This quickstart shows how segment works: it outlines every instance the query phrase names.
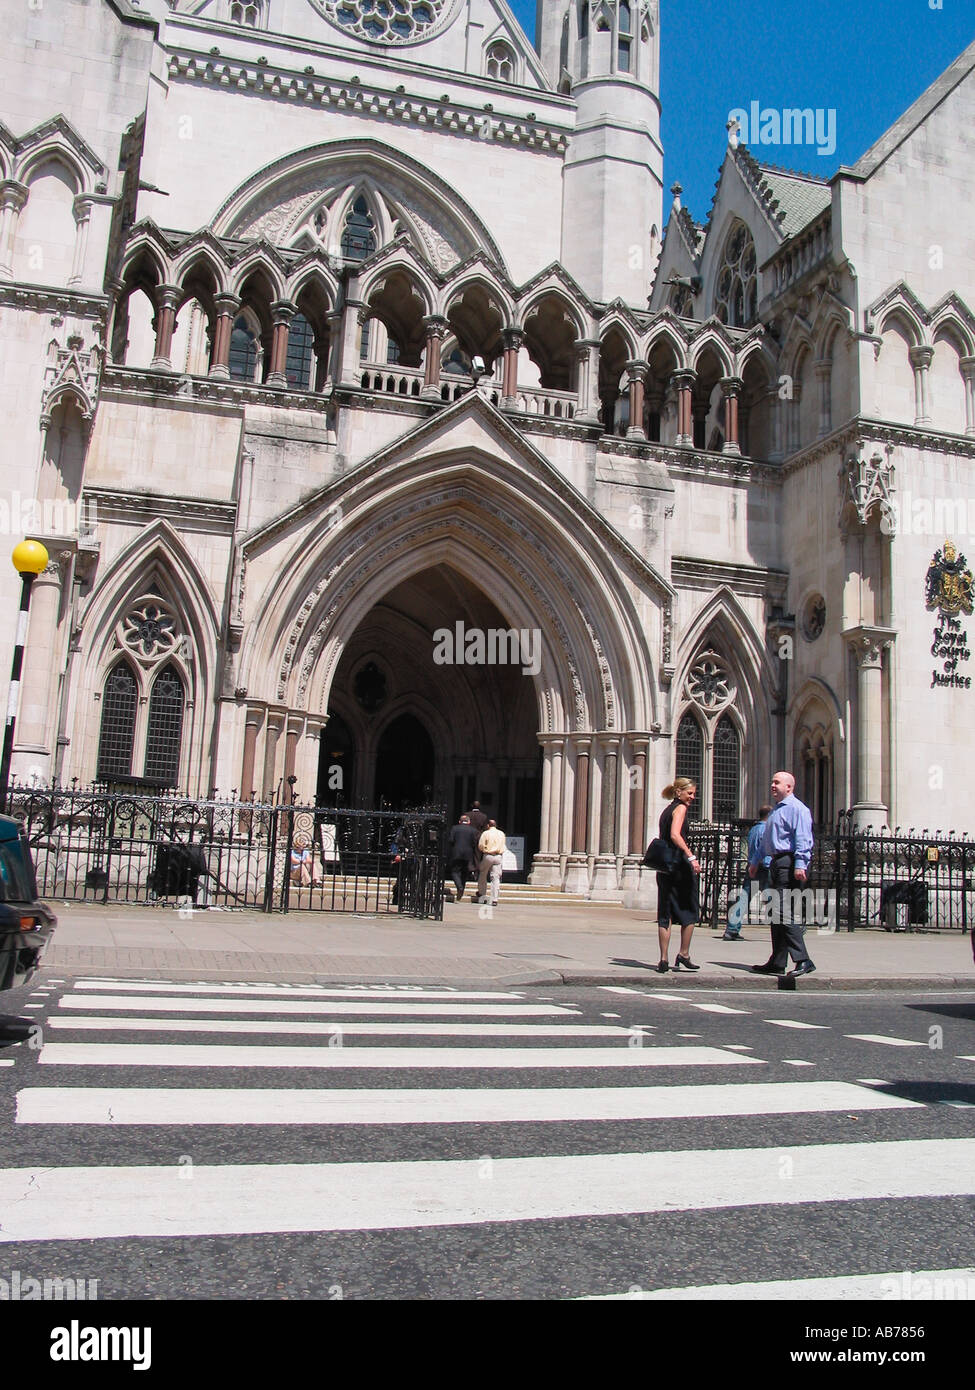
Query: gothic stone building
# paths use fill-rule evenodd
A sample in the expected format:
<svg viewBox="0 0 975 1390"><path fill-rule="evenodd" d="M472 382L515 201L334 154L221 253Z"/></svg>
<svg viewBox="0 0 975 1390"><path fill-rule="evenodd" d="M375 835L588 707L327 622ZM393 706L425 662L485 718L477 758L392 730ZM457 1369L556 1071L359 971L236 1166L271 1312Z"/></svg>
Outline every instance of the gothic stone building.
<svg viewBox="0 0 975 1390"><path fill-rule="evenodd" d="M975 45L854 165L827 181L760 164L732 128L712 209L699 226L673 195L666 222L658 96L661 41L657 0L540 0L536 49L501 0L84 0L7 14L0 107L0 386L4 399L0 491L12 544L25 532L45 541L52 563L36 583L13 769L21 779L144 782L202 796L279 797L293 776L298 800L371 805L479 799L510 833L525 835L534 881L612 897L639 889L639 860L674 769L698 779L702 816L748 815L779 766L792 767L818 822L851 808L858 824L968 827L974 774L965 548L975 440ZM0 567L2 635L13 643L19 579ZM499 630L526 640L478 656L468 640ZM452 663L442 661L445 632L458 639Z"/></svg>

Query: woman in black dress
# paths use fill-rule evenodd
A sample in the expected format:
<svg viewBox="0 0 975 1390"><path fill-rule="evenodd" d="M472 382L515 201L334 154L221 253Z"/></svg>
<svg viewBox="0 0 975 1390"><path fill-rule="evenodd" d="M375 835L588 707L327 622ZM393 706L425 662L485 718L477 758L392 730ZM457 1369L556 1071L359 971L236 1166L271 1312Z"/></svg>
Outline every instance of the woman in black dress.
<svg viewBox="0 0 975 1390"><path fill-rule="evenodd" d="M696 785L687 778L677 778L661 794L670 802L659 818L659 837L673 846L675 854L680 855L671 871L657 874L658 900L658 928L660 955L657 973L666 973L669 968L669 948L672 922L676 921L681 927L681 942L674 969L694 971L701 969L689 959L689 949L694 927L699 920L698 879L701 866L682 835L688 808L696 796Z"/></svg>

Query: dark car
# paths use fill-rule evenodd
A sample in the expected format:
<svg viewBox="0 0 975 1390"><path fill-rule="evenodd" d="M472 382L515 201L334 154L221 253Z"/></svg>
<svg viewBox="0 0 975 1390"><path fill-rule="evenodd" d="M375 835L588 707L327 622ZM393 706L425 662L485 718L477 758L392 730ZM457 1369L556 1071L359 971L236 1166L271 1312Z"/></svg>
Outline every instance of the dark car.
<svg viewBox="0 0 975 1390"><path fill-rule="evenodd" d="M38 900L34 869L25 835L19 823L10 817L0 815L0 990L9 990L25 984L31 979L39 964L43 951L53 934L57 919L47 906Z"/></svg>

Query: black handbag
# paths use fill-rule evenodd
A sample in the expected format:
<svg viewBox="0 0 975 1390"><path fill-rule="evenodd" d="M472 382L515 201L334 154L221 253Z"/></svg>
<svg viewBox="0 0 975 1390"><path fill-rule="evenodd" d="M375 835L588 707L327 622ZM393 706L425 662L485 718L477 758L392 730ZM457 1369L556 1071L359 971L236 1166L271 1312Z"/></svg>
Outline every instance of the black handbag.
<svg viewBox="0 0 975 1390"><path fill-rule="evenodd" d="M673 872L683 857L681 851L670 842L657 836L648 846L642 861L645 867L663 873Z"/></svg>

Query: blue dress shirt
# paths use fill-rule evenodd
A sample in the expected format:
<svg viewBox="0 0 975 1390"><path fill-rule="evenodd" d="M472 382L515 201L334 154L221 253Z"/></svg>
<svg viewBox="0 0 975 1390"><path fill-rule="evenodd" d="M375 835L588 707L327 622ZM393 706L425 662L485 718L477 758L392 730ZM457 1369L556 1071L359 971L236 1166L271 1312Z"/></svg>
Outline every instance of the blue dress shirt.
<svg viewBox="0 0 975 1390"><path fill-rule="evenodd" d="M813 847L812 821L809 809L791 793L773 808L766 820L762 848L766 857L788 852L794 854L794 868L804 870L808 869Z"/></svg>
<svg viewBox="0 0 975 1390"><path fill-rule="evenodd" d="M752 826L748 834L747 849L749 865L760 867L768 867L768 858L763 851L763 844L766 825L766 821L761 821Z"/></svg>

